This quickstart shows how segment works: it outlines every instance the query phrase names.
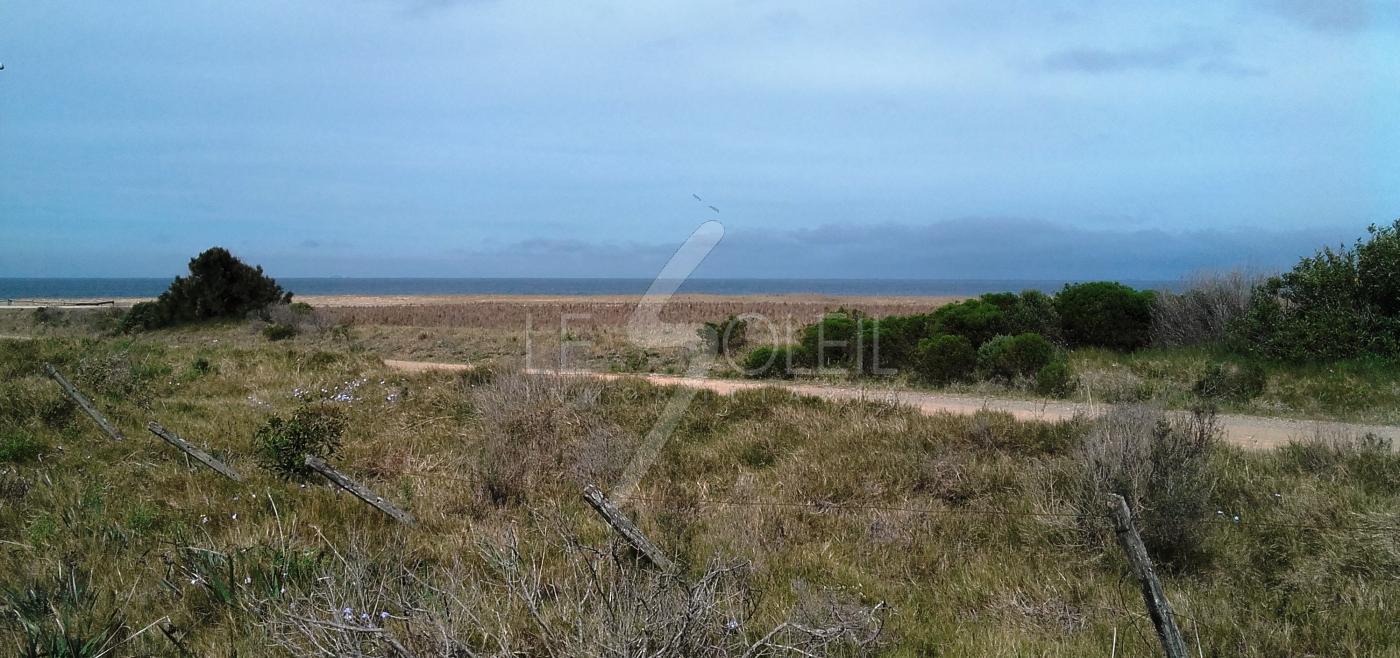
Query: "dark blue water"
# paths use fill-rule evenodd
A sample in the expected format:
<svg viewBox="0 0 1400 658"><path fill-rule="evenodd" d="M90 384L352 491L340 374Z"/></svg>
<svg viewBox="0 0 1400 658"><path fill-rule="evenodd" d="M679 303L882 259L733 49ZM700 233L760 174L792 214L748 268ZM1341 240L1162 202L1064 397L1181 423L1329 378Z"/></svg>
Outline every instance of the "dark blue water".
<svg viewBox="0 0 1400 658"><path fill-rule="evenodd" d="M632 295L644 293L652 283L652 279L586 278L278 278L281 286L299 295ZM732 295L757 294L818 294L856 296L925 295L974 295L988 292L1034 290L1053 292L1064 286L1065 280L853 279L687 279L680 287L679 292ZM138 297L154 297L169 286L169 278L0 278L0 299ZM1123 281L1134 288L1175 289L1179 282L1159 281Z"/></svg>

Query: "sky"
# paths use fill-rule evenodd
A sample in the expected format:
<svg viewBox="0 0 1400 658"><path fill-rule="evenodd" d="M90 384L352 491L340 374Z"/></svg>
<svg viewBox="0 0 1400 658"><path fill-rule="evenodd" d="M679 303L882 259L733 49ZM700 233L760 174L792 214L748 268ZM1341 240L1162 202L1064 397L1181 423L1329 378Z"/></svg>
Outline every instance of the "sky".
<svg viewBox="0 0 1400 658"><path fill-rule="evenodd" d="M758 0L679 3L409 0L128 2L0 2L0 277L169 276L205 247L221 245L278 276L652 276L697 225L721 221L725 238L696 273L705 277L1170 279L1204 269L1285 267L1323 244L1351 243L1368 225L1400 218L1400 2L1269 0L1190 2L797 2Z"/></svg>

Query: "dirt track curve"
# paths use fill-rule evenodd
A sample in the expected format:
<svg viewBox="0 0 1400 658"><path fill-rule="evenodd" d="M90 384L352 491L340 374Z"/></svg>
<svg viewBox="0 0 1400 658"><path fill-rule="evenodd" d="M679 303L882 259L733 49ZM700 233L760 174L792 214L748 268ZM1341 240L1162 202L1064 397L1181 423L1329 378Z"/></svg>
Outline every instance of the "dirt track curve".
<svg viewBox="0 0 1400 658"><path fill-rule="evenodd" d="M873 387L839 386L785 382L683 377L657 374L604 373L585 371L565 371L560 374L610 380L625 378L640 378L657 385L689 386L726 394L742 390L770 387L780 388L798 394L833 400L869 400L892 401L912 407L926 414L944 413L971 414L984 409L1009 413L1018 419L1052 421L1068 419L1078 415L1096 416L1104 411L1103 405L1047 400L1020 400ZM1226 438L1231 443L1250 449L1269 449L1283 445L1293 440L1314 436L1319 430L1351 432L1357 434L1371 433L1388 438L1400 446L1400 427L1232 414L1222 414L1220 418ZM440 370L458 371L469 369L470 365L432 362L385 360L387 366L409 372ZM539 373L552 373L556 371L532 371Z"/></svg>

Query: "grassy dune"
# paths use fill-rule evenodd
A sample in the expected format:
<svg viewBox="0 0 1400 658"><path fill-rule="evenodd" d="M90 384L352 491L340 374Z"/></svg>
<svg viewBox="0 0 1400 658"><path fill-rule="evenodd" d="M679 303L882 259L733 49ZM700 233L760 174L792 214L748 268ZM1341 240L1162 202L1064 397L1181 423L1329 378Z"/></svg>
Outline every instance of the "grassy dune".
<svg viewBox="0 0 1400 658"><path fill-rule="evenodd" d="M492 376L437 373L406 376L386 370L359 330L267 343L245 327L231 324L121 339L66 336L0 343L0 647L21 654L71 640L119 655L309 655L332 653L393 656L398 645L418 655L741 655L757 645L756 655L1099 655L1149 655L1157 649L1134 582L1082 503L1078 456L1087 424L1023 424L998 415L928 417L877 403L834 404L767 390L722 397L699 392L627 508L643 530L682 566L678 579L663 578L635 562L578 495L584 483L613 483L673 393L637 382L600 382L520 376L503 367ZM1400 532L1400 456L1343 440L1254 454L1219 446L1209 455L1210 507L1224 513L1201 522L1198 551L1162 571L1187 636L1207 655L1382 655L1400 650ZM321 483L284 483L252 462L252 436L271 414L286 414L307 403L342 408L349 425L336 465L414 513L420 524L409 529ZM108 442L39 371L43 362L58 364L128 434L128 442ZM210 450L246 476L240 485L192 465L141 427L151 418Z"/></svg>

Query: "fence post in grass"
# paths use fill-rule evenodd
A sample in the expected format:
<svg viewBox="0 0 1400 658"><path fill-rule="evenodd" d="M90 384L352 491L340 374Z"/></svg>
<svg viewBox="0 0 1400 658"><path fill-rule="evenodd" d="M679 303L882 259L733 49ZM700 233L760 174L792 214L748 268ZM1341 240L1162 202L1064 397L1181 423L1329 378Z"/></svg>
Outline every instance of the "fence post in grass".
<svg viewBox="0 0 1400 658"><path fill-rule="evenodd" d="M366 503L378 509L387 515L404 524L412 526L415 522L410 514L400 509L382 497L337 471L320 458L309 455L304 460L305 465L324 476L338 486L349 492Z"/></svg>
<svg viewBox="0 0 1400 658"><path fill-rule="evenodd" d="M603 518L620 535L647 560L664 571L672 571L673 563L662 553L660 549L644 536L640 530L595 486L590 484L583 490L583 497Z"/></svg>
<svg viewBox="0 0 1400 658"><path fill-rule="evenodd" d="M209 468L234 481L241 482L241 476L235 471L203 450L189 443L174 433L165 428L155 421L150 421L147 426L148 430L170 444L183 451L189 456L202 463Z"/></svg>
<svg viewBox="0 0 1400 658"><path fill-rule="evenodd" d="M1155 573L1145 547L1134 523L1128 506L1124 498L1116 494L1109 494L1107 500L1110 515L1118 542L1123 550L1133 572L1140 583L1142 594L1151 619L1168 658L1185 658L1189 656L1184 639L1176 623L1173 612L1162 586Z"/></svg>
<svg viewBox="0 0 1400 658"><path fill-rule="evenodd" d="M57 383L67 396L77 404L111 439L120 441L126 439L121 433L96 407L89 399L85 396L52 365L45 363L45 372Z"/></svg>

